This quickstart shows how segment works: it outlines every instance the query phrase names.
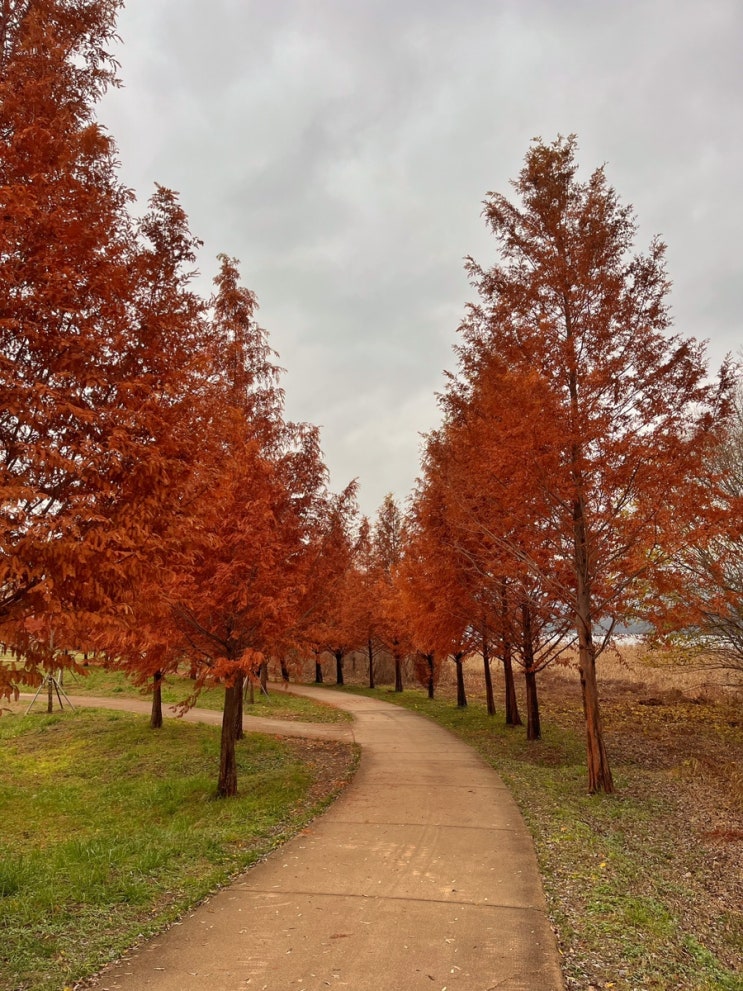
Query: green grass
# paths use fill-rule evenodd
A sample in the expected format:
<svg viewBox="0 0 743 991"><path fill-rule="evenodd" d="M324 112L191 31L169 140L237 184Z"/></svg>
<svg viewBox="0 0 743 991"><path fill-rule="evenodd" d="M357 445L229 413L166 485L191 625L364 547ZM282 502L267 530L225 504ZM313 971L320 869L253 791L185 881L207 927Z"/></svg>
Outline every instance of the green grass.
<svg viewBox="0 0 743 991"><path fill-rule="evenodd" d="M218 728L169 720L161 731L151 732L142 716L88 710L54 715L4 716L0 721L3 772L0 788L0 985L1 991L56 991L116 958L139 937L154 933L223 882L260 858L307 822L330 798L313 798L314 771L304 758L308 744L252 735L239 745L239 797L228 801L214 799L219 748ZM312 744L319 761L323 745Z"/></svg>
<svg viewBox="0 0 743 991"><path fill-rule="evenodd" d="M266 696L256 688L253 703L246 702L245 714L269 718L328 723L348 722L351 718L347 713L311 699L292 695L279 689ZM77 674L67 671L64 675L64 688L68 695L90 696L150 698L149 689L136 687L122 672L91 664L85 668L85 674ZM177 705L187 699L193 692L193 682L184 676L172 674L166 677L162 687L162 698L164 707ZM220 686L202 689L195 704L202 709L222 710L225 691ZM40 696L37 707L44 703Z"/></svg>
<svg viewBox="0 0 743 991"><path fill-rule="evenodd" d="M704 931L692 931L701 920L687 918L689 907L704 896L715 866L712 853L705 868L701 867L699 847L690 834L686 810L668 772L652 773L630 762L614 764L617 795L587 795L583 734L552 715L547 698L542 703L543 740L529 743L522 728L505 727L502 713L490 718L481 699L460 710L449 700L431 700L414 688L401 693L352 687L351 691L393 702L435 720L467 742L500 773L520 806L535 843L552 921L558 933L568 989L606 988L625 991L743 991L743 975L740 968L743 915L734 903L704 919ZM696 732L726 733L728 728L699 725Z"/></svg>

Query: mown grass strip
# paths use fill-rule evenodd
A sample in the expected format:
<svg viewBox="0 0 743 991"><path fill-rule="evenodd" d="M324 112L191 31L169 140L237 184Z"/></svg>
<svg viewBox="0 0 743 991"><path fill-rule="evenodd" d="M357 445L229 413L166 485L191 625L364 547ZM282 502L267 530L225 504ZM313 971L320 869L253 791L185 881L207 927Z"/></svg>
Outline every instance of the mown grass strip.
<svg viewBox="0 0 743 991"><path fill-rule="evenodd" d="M0 985L1 991L59 991L117 957L139 938L152 934L302 827L337 791L340 759L341 776L351 774L353 752L337 743L286 741L251 734L238 747L239 798L223 802L214 798L219 748L218 728L172 721L154 733L144 719L123 713L87 711L51 715L5 716L0 720L3 773L0 791ZM324 753L334 753L333 781L318 788Z"/></svg>
<svg viewBox="0 0 743 991"><path fill-rule="evenodd" d="M740 906L725 899L725 879L713 876L720 868L712 851L703 852L689 824L689 811L677 777L667 769L643 767L641 762L617 761L614 768L619 794L589 796L586 791L585 749L581 731L565 724L565 713L551 707L548 696L542 702L543 740L527 742L523 728L506 728L501 714L489 718L482 700L472 700L467 708L459 709L449 700L431 700L414 688L397 694L389 690L352 687L345 689L395 703L435 720L467 742L500 773L517 801L534 838L550 914L558 934L568 991L606 988L615 991L743 991L743 914ZM718 735L722 745L731 729L726 723L716 724L700 711L694 732ZM621 732L638 733L635 713L629 713ZM689 910L703 900L717 909L706 914ZM718 888L717 901L708 893L711 884ZM668 719L668 712L658 714L656 719Z"/></svg>

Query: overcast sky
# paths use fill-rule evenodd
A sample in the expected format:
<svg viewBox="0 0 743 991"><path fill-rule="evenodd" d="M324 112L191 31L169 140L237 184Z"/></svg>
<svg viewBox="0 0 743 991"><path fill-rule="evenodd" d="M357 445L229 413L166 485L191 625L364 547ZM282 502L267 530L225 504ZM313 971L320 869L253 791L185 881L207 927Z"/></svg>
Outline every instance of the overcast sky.
<svg viewBox="0 0 743 991"><path fill-rule="evenodd" d="M487 191L508 193L532 138L577 133L584 176L601 163L624 202L633 204L640 223L639 249L657 232L667 243L676 331L707 339L712 365L743 344L743 286L740 245L743 228L743 4L736 0L231 0L130 0L119 21L122 88L108 95L98 113L119 144L123 178L144 204L156 181L179 191L193 230L205 243L200 265L204 291L209 293L219 251L240 258L243 283L259 296L259 316L284 367L288 417L318 423L335 490L358 476L362 511L372 516L389 490L403 503L418 475L420 435L440 422L434 394L442 385L442 369L455 367L452 349L466 301L476 298L463 273L463 259L493 260L493 244L480 215Z"/></svg>

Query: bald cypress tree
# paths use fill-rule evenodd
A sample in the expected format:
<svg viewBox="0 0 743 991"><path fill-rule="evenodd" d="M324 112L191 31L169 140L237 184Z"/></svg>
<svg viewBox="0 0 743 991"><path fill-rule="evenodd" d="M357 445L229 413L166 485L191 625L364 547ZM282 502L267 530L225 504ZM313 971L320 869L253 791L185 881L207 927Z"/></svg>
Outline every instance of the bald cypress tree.
<svg viewBox="0 0 743 991"><path fill-rule="evenodd" d="M645 578L683 533L682 521L698 512L694 481L725 389L708 382L703 345L670 333L663 243L655 239L645 254L633 253L636 224L631 208L622 204L600 167L584 183L579 179L575 138L533 142L514 187L516 201L491 192L483 213L500 249L497 264L485 270L470 260L469 274L481 297L462 324L461 371L465 400L476 407L491 377L530 381L550 415L534 416L530 451L524 451L523 430L503 434L500 445L501 483L514 476L512 525L518 523L518 500L528 498L533 518L537 496L544 516L533 528L532 546L524 545L525 531L517 526L518 541L501 534L500 545L546 577L571 610L577 638L586 733L589 790L611 792L614 788L602 727L595 662L617 623L635 607ZM542 553L546 532L551 536L552 561Z"/></svg>

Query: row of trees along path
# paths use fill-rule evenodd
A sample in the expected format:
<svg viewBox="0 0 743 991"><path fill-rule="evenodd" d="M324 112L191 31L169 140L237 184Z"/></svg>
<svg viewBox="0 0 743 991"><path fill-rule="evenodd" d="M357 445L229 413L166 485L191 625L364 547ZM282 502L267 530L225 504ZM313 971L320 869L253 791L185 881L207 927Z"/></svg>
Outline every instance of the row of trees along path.
<svg viewBox="0 0 743 991"><path fill-rule="evenodd" d="M412 512L410 540L414 550L411 583L419 585L418 634L456 657L476 630L486 657L491 639L507 667L516 655L526 671L530 724L536 711L536 672L576 643L585 716L589 791L614 790L602 729L596 671L596 657L610 643L616 624L641 617L659 619L685 586L685 577L674 563L687 547L708 543L710 532L720 527L730 546L740 546L740 499L723 494L708 461L730 408L730 378L725 367L717 381L709 382L701 344L666 333L669 326L663 244L655 239L646 255L631 253L636 226L630 207L621 205L600 168L585 183L578 179L575 138L559 139L549 145L535 140L514 187L519 203L491 193L485 203L485 216L498 244L499 260L490 268L467 265L481 302L470 307L460 329L459 364L441 397L444 424L429 436ZM531 737L539 736L539 724L529 726Z"/></svg>
<svg viewBox="0 0 743 991"><path fill-rule="evenodd" d="M273 658L289 669L330 650L339 682L349 650L365 649L373 686L375 652L383 646L395 660L395 690L402 690L403 659L413 657L415 673L432 694L443 659L453 658L459 677L458 703L466 704L461 661L475 652L482 656L489 711L494 713L490 659L500 659L506 676L506 719L519 723L512 669L520 664L527 683L527 735L540 738L537 672L577 645L585 715L589 790L614 789L601 723L595 661L619 623L644 615L661 624L710 629L709 615L740 616L729 571L716 566L741 542L741 490L718 485L721 460L711 457L730 407L729 373L708 382L701 344L670 334L663 244L654 240L646 254L632 254L636 223L598 168L584 183L578 177L574 138L532 143L515 186L516 202L490 193L484 211L499 252L493 267L467 266L480 302L468 308L456 350L458 362L440 398L444 422L426 438L421 475L406 515L387 497L373 526L357 515L355 483L332 495L315 426L286 421L277 359L256 319L256 297L240 283L237 261L221 254L213 294L205 300L193 288L198 242L175 192L157 185L142 216L132 215L133 194L118 180L115 144L93 113L102 93L117 81L111 52L120 0L9 0L0 5L0 387L0 639L16 660L0 665L0 694L10 695L63 664L80 670L77 651L94 650L154 691L153 726L159 724L161 681L176 669L193 677L191 705L204 685L225 686L218 795L236 793L235 743L241 732L242 688ZM701 609L688 587L694 563L707 592Z"/></svg>
<svg viewBox="0 0 743 991"><path fill-rule="evenodd" d="M77 666L75 650L95 650L142 682L152 679L156 688L168 672L185 663L197 691L206 683L225 684L225 702L218 793L229 797L237 788L234 747L239 732L242 683L266 655L303 641L303 624L322 605L324 543L333 507L315 426L285 421L278 369L264 332L254 320L255 296L239 285L237 262L222 254L213 297L204 300L193 289L198 242L175 193L158 185L141 219L129 212L133 194L118 181L115 143L94 117L95 104L116 78L111 53L120 0L9 0L0 6L0 196L0 278L3 288L0 348L3 404L0 413L0 640L17 660L0 666L0 693L10 695L61 665Z"/></svg>

